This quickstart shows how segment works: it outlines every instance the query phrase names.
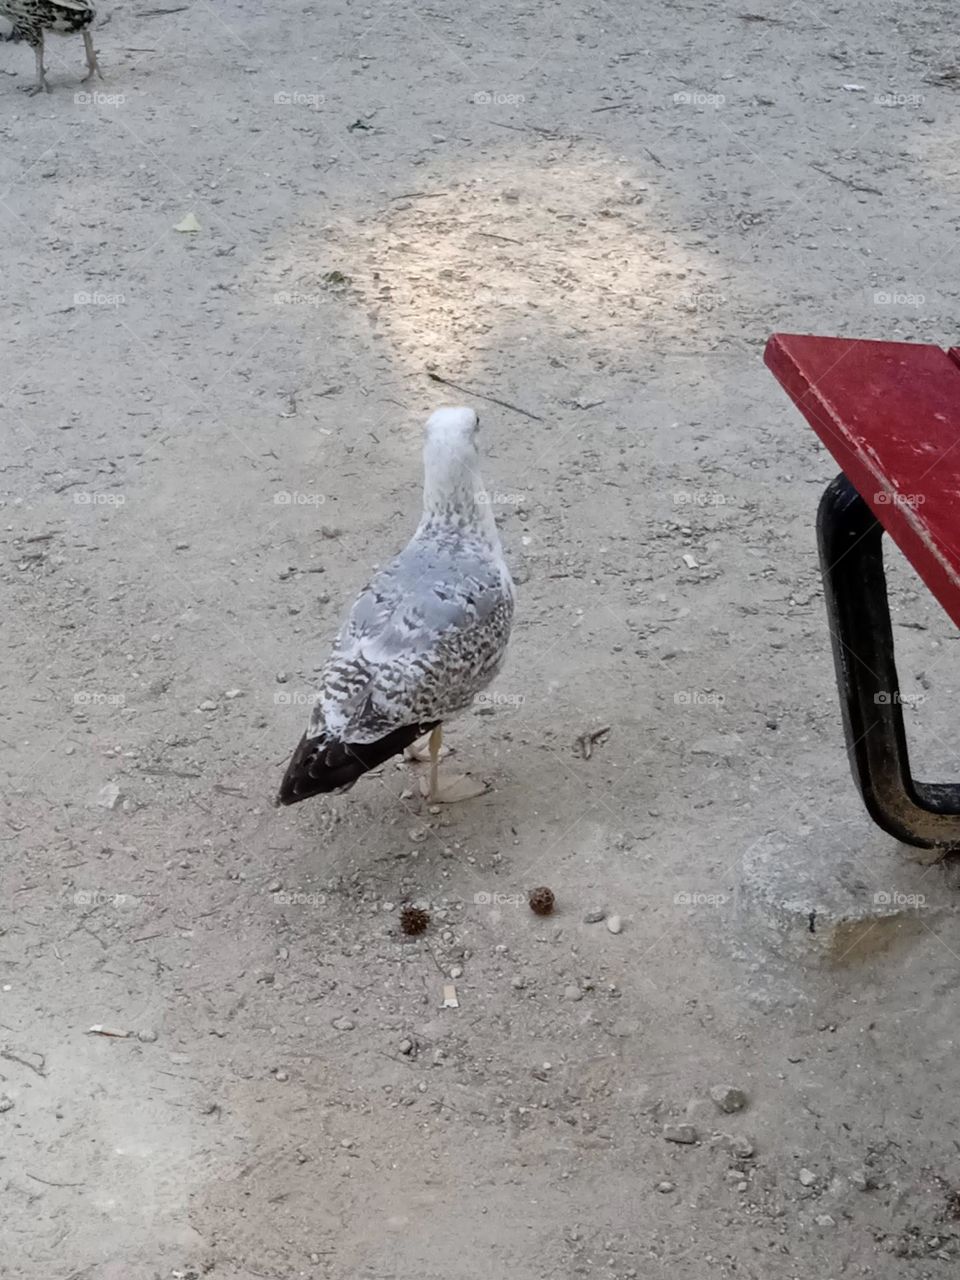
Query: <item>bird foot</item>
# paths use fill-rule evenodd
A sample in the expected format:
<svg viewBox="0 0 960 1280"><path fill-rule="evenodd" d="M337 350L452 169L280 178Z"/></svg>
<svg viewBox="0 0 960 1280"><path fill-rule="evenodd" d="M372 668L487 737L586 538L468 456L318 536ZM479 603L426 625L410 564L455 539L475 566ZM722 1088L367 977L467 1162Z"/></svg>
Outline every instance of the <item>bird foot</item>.
<svg viewBox="0 0 960 1280"><path fill-rule="evenodd" d="M478 797L488 792L491 788L487 783L473 778L465 774L451 775L438 782L436 789L432 792L427 778L420 778L420 792L432 803L454 803Z"/></svg>
<svg viewBox="0 0 960 1280"><path fill-rule="evenodd" d="M410 762L428 762L432 759L429 746L431 734L427 734L411 746L404 749L404 759ZM447 747L440 746L437 759L443 759L448 753Z"/></svg>
<svg viewBox="0 0 960 1280"><path fill-rule="evenodd" d="M20 86L21 91L28 96L35 96L43 92L50 93L51 89L48 83L45 80L41 83L37 83L25 86Z"/></svg>

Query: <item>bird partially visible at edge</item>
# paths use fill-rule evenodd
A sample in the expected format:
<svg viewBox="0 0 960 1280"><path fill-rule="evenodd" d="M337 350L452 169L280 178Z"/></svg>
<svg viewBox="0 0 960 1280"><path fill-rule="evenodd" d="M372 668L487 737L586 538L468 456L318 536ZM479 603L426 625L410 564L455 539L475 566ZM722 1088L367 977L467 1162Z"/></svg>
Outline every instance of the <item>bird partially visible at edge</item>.
<svg viewBox="0 0 960 1280"><path fill-rule="evenodd" d="M467 709L498 673L504 660L514 611L515 589L503 553L493 514L479 474L478 417L471 408L442 408L430 415L425 430L423 514L414 536L403 551L371 580L353 604L324 667L309 724L288 765L277 800L286 806L320 793L347 791L365 773L405 750L429 733L430 782L428 794L432 802L468 799L487 789L467 777L438 781L442 723Z"/></svg>
<svg viewBox="0 0 960 1280"><path fill-rule="evenodd" d="M83 79L83 83L96 75L102 77L89 29L95 17L95 8L84 0L0 0L0 14L13 23L13 36L25 40L35 51L37 79L35 84L25 90L31 94L50 91L43 62L44 33L48 32L65 35L79 31L83 35L88 73Z"/></svg>

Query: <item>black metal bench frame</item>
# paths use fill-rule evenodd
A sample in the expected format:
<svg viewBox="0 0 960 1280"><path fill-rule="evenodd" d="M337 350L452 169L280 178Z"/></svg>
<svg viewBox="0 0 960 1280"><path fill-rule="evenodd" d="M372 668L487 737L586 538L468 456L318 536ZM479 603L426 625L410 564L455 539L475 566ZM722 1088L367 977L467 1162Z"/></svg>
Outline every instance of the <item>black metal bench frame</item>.
<svg viewBox="0 0 960 1280"><path fill-rule="evenodd" d="M929 849L960 849L960 784L919 782L911 776L882 553L883 529L864 500L843 473L826 488L819 506L817 525L820 562L848 753L852 772L870 817L884 830L905 843Z"/></svg>

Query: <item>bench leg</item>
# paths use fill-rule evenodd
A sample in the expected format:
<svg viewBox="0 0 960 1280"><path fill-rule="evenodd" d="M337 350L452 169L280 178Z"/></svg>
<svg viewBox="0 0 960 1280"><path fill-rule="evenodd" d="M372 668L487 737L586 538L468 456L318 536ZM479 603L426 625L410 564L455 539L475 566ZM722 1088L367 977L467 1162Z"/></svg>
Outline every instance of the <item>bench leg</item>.
<svg viewBox="0 0 960 1280"><path fill-rule="evenodd" d="M883 528L843 473L824 490L817 521L820 561L848 753L853 774L870 817L885 831L907 844L944 851L960 846L960 784L920 783L911 777L896 665L882 553Z"/></svg>

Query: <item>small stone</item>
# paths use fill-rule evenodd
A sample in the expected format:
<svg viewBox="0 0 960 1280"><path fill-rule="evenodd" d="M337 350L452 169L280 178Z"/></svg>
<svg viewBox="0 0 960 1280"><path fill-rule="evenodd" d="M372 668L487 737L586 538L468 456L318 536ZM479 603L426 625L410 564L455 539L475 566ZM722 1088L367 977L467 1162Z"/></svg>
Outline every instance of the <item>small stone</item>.
<svg viewBox="0 0 960 1280"><path fill-rule="evenodd" d="M657 1183L656 1190L661 1193L666 1194L673 1192L675 1189L675 1185L672 1181L664 1180Z"/></svg>
<svg viewBox="0 0 960 1280"><path fill-rule="evenodd" d="M231 689L224 692L224 697L228 700L233 700L242 696L242 690L238 689Z"/></svg>
<svg viewBox="0 0 960 1280"><path fill-rule="evenodd" d="M451 967L449 972L452 979L460 978L463 974L463 970L461 966L455 965Z"/></svg>
<svg viewBox="0 0 960 1280"><path fill-rule="evenodd" d="M729 1085L717 1085L710 1089L710 1097L720 1110L729 1114L743 1110L747 1104L747 1096L743 1090Z"/></svg>
<svg viewBox="0 0 960 1280"><path fill-rule="evenodd" d="M690 1145L696 1143L698 1139L697 1129L691 1124L667 1124L663 1126L662 1136L667 1141L684 1145Z"/></svg>
<svg viewBox="0 0 960 1280"><path fill-rule="evenodd" d="M285 683L288 681L288 677L287 673L281 671L276 673L275 679L277 683Z"/></svg>
<svg viewBox="0 0 960 1280"><path fill-rule="evenodd" d="M816 1215L815 1220L817 1225L823 1228L833 1228L836 1224L835 1219L830 1215L826 1213Z"/></svg>
<svg viewBox="0 0 960 1280"><path fill-rule="evenodd" d="M217 709L218 704L214 701L208 699L200 703L198 709L202 711L213 711Z"/></svg>
<svg viewBox="0 0 960 1280"><path fill-rule="evenodd" d="M743 1135L736 1135L717 1133L711 1137L711 1145L719 1147L742 1159L746 1159L753 1156L755 1149L753 1143Z"/></svg>
<svg viewBox="0 0 960 1280"><path fill-rule="evenodd" d="M407 1055L411 1054L413 1049L413 1042L409 1039L403 1039L399 1045L399 1050L402 1054Z"/></svg>
<svg viewBox="0 0 960 1280"><path fill-rule="evenodd" d="M519 975L515 975L511 980L511 985L513 989L518 990L524 989L526 984L524 978Z"/></svg>
<svg viewBox="0 0 960 1280"><path fill-rule="evenodd" d="M276 1080L280 1082L286 1082L289 1078L288 1073L281 1069L275 1071L274 1075Z"/></svg>
<svg viewBox="0 0 960 1280"><path fill-rule="evenodd" d="M355 1022L351 1019L344 1016L336 1017L332 1022L332 1026L339 1031L347 1031L355 1029Z"/></svg>
<svg viewBox="0 0 960 1280"><path fill-rule="evenodd" d="M354 1144L353 1140L348 1138L343 1138L340 1142L341 1148L349 1150L353 1148Z"/></svg>
<svg viewBox="0 0 960 1280"><path fill-rule="evenodd" d="M564 999L573 1002L580 1001L583 997L583 993L579 986L571 984L564 987Z"/></svg>
<svg viewBox="0 0 960 1280"><path fill-rule="evenodd" d="M622 930L622 921L620 915L612 915L606 919L607 930L612 934L619 934Z"/></svg>
<svg viewBox="0 0 960 1280"><path fill-rule="evenodd" d="M802 1186L807 1187L813 1186L816 1182L816 1175L810 1170L806 1168L801 1168L798 1175L798 1178Z"/></svg>
<svg viewBox="0 0 960 1280"><path fill-rule="evenodd" d="M870 1190L873 1185L867 1172L862 1169L854 1170L850 1175L850 1179L851 1185L860 1191L864 1192Z"/></svg>
<svg viewBox="0 0 960 1280"><path fill-rule="evenodd" d="M157 1033L151 1029L145 1029L137 1032L137 1039L143 1043L152 1043L157 1041Z"/></svg>
<svg viewBox="0 0 960 1280"><path fill-rule="evenodd" d="M277 893L281 891L282 885L280 881L274 879L267 887L267 893Z"/></svg>
<svg viewBox="0 0 960 1280"><path fill-rule="evenodd" d="M0 1113L4 1113L12 1109L14 1105L14 1101L7 1094L0 1094Z"/></svg>
<svg viewBox="0 0 960 1280"><path fill-rule="evenodd" d="M112 811L118 807L121 799L121 793L119 785L115 783L106 783L98 792L94 803L99 807L102 807Z"/></svg>
<svg viewBox="0 0 960 1280"><path fill-rule="evenodd" d="M601 922L605 919L606 915L605 909L596 909L587 912L583 918L585 923L589 924L593 924Z"/></svg>

